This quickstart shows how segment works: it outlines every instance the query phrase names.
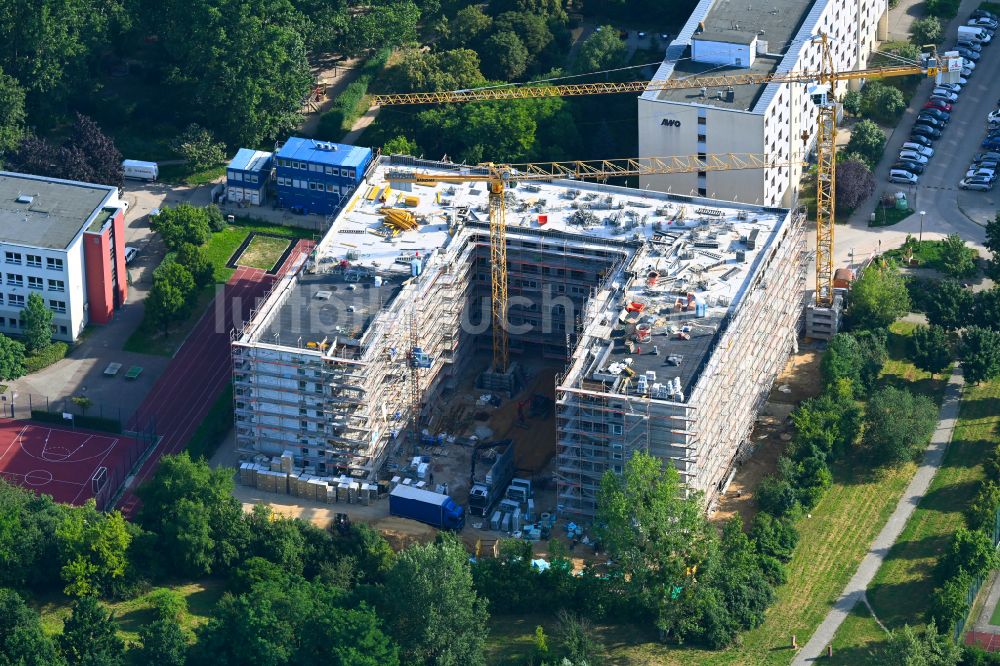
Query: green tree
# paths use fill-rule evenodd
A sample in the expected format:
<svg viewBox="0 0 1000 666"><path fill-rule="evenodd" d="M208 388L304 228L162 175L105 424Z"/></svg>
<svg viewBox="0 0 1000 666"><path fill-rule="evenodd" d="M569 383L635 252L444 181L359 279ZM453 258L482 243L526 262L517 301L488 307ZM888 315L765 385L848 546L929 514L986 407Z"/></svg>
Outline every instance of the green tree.
<svg viewBox="0 0 1000 666"><path fill-rule="evenodd" d="M969 323L970 315L973 311L973 296L970 291L964 288L956 280L946 279L936 281L928 288L923 290L923 304L929 323L947 330L952 330L963 327Z"/></svg>
<svg viewBox="0 0 1000 666"><path fill-rule="evenodd" d="M41 625L38 614L27 607L22 598L13 590L0 588L0 664L14 666L62 666L65 662L54 644Z"/></svg>
<svg viewBox="0 0 1000 666"><path fill-rule="evenodd" d="M953 642L947 634L942 634L937 631L936 625L932 620L922 634L907 625L893 631L884 645L875 650L875 663L886 666L956 666L961 662L962 651L960 646Z"/></svg>
<svg viewBox="0 0 1000 666"><path fill-rule="evenodd" d="M522 41L514 32L502 31L493 34L485 40L480 50L482 67L487 77L503 81L513 81L520 77L526 71L529 58L529 53Z"/></svg>
<svg viewBox="0 0 1000 666"><path fill-rule="evenodd" d="M451 39L447 42L454 48L475 44L490 31L492 24L492 18L488 15L477 5L468 5L459 10L449 22L449 28Z"/></svg>
<svg viewBox="0 0 1000 666"><path fill-rule="evenodd" d="M154 478L139 487L137 492L143 504L138 517L138 523L157 536L157 553L178 575L201 576L232 566L248 548L249 537L239 501L232 496L233 480L225 469L212 470L204 460L193 461L185 451L175 456L163 456Z"/></svg>
<svg viewBox="0 0 1000 666"><path fill-rule="evenodd" d="M975 263L976 251L967 246L964 240L957 234L949 234L941 243L940 263L943 271L950 276L957 278L964 278L973 276L978 271Z"/></svg>
<svg viewBox="0 0 1000 666"><path fill-rule="evenodd" d="M544 662L550 655L549 641L548 637L545 633L544 629L541 625L537 625L535 629L534 644L534 657L541 662Z"/></svg>
<svg viewBox="0 0 1000 666"><path fill-rule="evenodd" d="M793 514L798 506L798 500L796 490L787 479L780 475L769 475L762 480L755 495L756 502L760 509L778 518Z"/></svg>
<svg viewBox="0 0 1000 666"><path fill-rule="evenodd" d="M205 209L192 206L188 204L181 204L172 208L164 208L158 215L151 219L150 226L162 236L165 243L169 249L175 250L185 243L190 243L199 246L204 244L211 235L211 230L209 224L209 212Z"/></svg>
<svg viewBox="0 0 1000 666"><path fill-rule="evenodd" d="M194 278L186 268L175 261L169 261L162 264L155 269L153 277L153 284L145 305L146 313L165 333L169 332L170 324L186 316L190 306L190 300L195 288Z"/></svg>
<svg viewBox="0 0 1000 666"><path fill-rule="evenodd" d="M627 49L625 44L614 27L609 25L603 25L600 31L595 31L582 43L572 70L578 73L596 72L614 68L624 65L627 53Z"/></svg>
<svg viewBox="0 0 1000 666"><path fill-rule="evenodd" d="M162 666L182 666L186 663L188 650L187 639L183 630L177 621L169 618L158 618L150 622L142 625L139 629L141 647L137 650L140 663Z"/></svg>
<svg viewBox="0 0 1000 666"><path fill-rule="evenodd" d="M225 145L221 142L217 141L211 131L202 127L196 123L192 123L184 131L171 142L171 148L185 159L188 167L193 171L198 171L213 167L223 163L226 158Z"/></svg>
<svg viewBox="0 0 1000 666"><path fill-rule="evenodd" d="M401 553L387 576L382 597L383 615L392 635L401 645L403 663L433 663L441 666L466 664L472 666L486 664L483 652L488 617L485 601L475 594L466 551L453 537L443 537L438 543L412 546Z"/></svg>
<svg viewBox="0 0 1000 666"><path fill-rule="evenodd" d="M789 519L776 518L766 511L758 511L754 518L751 530L751 536L756 542L758 551L762 554L773 557L783 562L790 561L799 537L798 532L793 521Z"/></svg>
<svg viewBox="0 0 1000 666"><path fill-rule="evenodd" d="M975 577L987 574L996 565L998 556L992 540L992 536L983 531L964 527L959 527L955 532L949 545L938 561L938 574L941 579L953 578L963 572Z"/></svg>
<svg viewBox="0 0 1000 666"><path fill-rule="evenodd" d="M853 116L860 116L862 108L862 100L860 91L854 90L849 90L842 97L841 102L844 109L847 113Z"/></svg>
<svg viewBox="0 0 1000 666"><path fill-rule="evenodd" d="M204 250L190 243L182 243L177 250L174 260L191 274L196 288L201 288L213 283L214 279L214 269Z"/></svg>
<svg viewBox="0 0 1000 666"><path fill-rule="evenodd" d="M380 621L376 613L363 603L356 609L334 608L314 615L301 632L301 644L291 663L307 663L319 657L322 663L334 666L399 666L398 648L382 630ZM474 663L461 661L448 661L447 653L431 659L429 663L447 664Z"/></svg>
<svg viewBox="0 0 1000 666"><path fill-rule="evenodd" d="M26 371L25 364L25 352L23 344L0 333L0 379L7 380L14 380L24 375Z"/></svg>
<svg viewBox="0 0 1000 666"><path fill-rule="evenodd" d="M838 164L835 185L835 193L837 206L846 209L855 209L868 198L875 191L875 179L868 165L862 161L847 160Z"/></svg>
<svg viewBox="0 0 1000 666"><path fill-rule="evenodd" d="M601 647L594 637L595 633L591 623L587 620L565 610L560 610L557 615L557 633L568 660L573 664L590 664L595 662L601 651Z"/></svg>
<svg viewBox="0 0 1000 666"><path fill-rule="evenodd" d="M986 224L985 231L986 238L984 244L992 255L987 265L986 272L990 278L996 280L1000 279L1000 212L998 212L993 219Z"/></svg>
<svg viewBox="0 0 1000 666"><path fill-rule="evenodd" d="M869 265L853 283L850 294L850 303L847 313L852 325L857 328L868 329L885 329L894 321L908 312L910 308L910 301L905 282L894 264L889 262L880 265L876 264Z"/></svg>
<svg viewBox="0 0 1000 666"><path fill-rule="evenodd" d="M269 597L253 599L246 595L233 596L226 594L218 603L209 622L197 630L198 640L190 661L195 665L237 666L241 664L258 664L262 666L281 666L290 663L292 644L289 623L296 618L280 615Z"/></svg>
<svg viewBox="0 0 1000 666"><path fill-rule="evenodd" d="M713 534L705 519L700 497L696 492L684 497L678 472L674 466L644 453L637 453L626 463L622 476L607 472L602 478L597 499L596 533L613 561L612 573L629 581L649 613L657 617L656 624L664 634L680 640L696 629L690 624L691 595L697 591L690 584L689 571L707 559L714 543ZM683 591L679 594L673 594L678 587Z"/></svg>
<svg viewBox="0 0 1000 666"><path fill-rule="evenodd" d="M876 465L889 466L911 460L919 448L926 444L937 422L937 414L933 402L925 396L912 394L908 391L890 386L874 391L866 406L861 446Z"/></svg>
<svg viewBox="0 0 1000 666"><path fill-rule="evenodd" d="M996 329L1000 328L1000 287L994 286L992 289L975 292L972 296L972 323L977 326Z"/></svg>
<svg viewBox="0 0 1000 666"><path fill-rule="evenodd" d="M966 509L967 524L973 529L982 530L988 533L992 533L993 526L996 521L997 510L1000 506L1000 485L991 480L987 480L982 483L977 494Z"/></svg>
<svg viewBox="0 0 1000 666"><path fill-rule="evenodd" d="M26 352L32 353L45 347L51 342L53 313L45 305L43 297L36 292L30 292L20 318L24 325L24 346Z"/></svg>
<svg viewBox="0 0 1000 666"><path fill-rule="evenodd" d="M876 81L870 81L861 89L861 110L863 115L868 118L885 123L894 123L906 108L906 100L900 90L892 86Z"/></svg>
<svg viewBox="0 0 1000 666"><path fill-rule="evenodd" d="M854 398L854 383L849 379L840 379L836 384L828 385L823 393L816 397L805 401L791 413L791 418L796 430L790 455L796 458L803 458L814 450L827 455L848 451L856 440L861 428L861 410Z"/></svg>
<svg viewBox="0 0 1000 666"><path fill-rule="evenodd" d="M527 50L529 57L536 57L544 51L553 40L553 36L544 17L537 14L525 12L505 12L497 16L495 23L496 32L508 31L517 35Z"/></svg>
<svg viewBox="0 0 1000 666"><path fill-rule="evenodd" d="M947 579L942 586L934 589L930 602L929 614L934 622L949 631L967 614L969 609L968 599L968 591L972 582L972 576L960 569L956 575Z"/></svg>
<svg viewBox="0 0 1000 666"><path fill-rule="evenodd" d="M728 621L718 622L710 633L709 643L714 647L721 647L731 642L740 631L758 626L763 620L766 609L773 601L776 594L761 570L759 557L753 541L744 533L742 519L737 515L724 525L720 542L720 557L713 573L713 587L719 590Z"/></svg>
<svg viewBox="0 0 1000 666"><path fill-rule="evenodd" d="M1000 375L1000 332L990 329L973 326L961 331L960 356L964 376L966 381L975 384L990 380Z"/></svg>
<svg viewBox="0 0 1000 666"><path fill-rule="evenodd" d="M433 53L427 53L417 49L408 49L397 56L394 64L386 70L387 85L400 92L421 91L441 91L479 87L485 84L486 80L481 71L479 55L475 51L462 48Z"/></svg>
<svg viewBox="0 0 1000 666"><path fill-rule="evenodd" d="M25 93L17 80L0 70L0 155L13 150L17 148L24 136L25 130Z"/></svg>
<svg viewBox="0 0 1000 666"><path fill-rule="evenodd" d="M123 641L117 635L118 626L111 614L103 608L98 600L92 596L84 596L75 602L71 615L66 621L59 639L60 649L69 666L114 666L124 664L125 648Z"/></svg>
<svg viewBox="0 0 1000 666"><path fill-rule="evenodd" d="M939 326L917 326L914 330L911 338L913 362L917 367L933 374L940 373L951 364L953 352L950 338L946 330Z"/></svg>
<svg viewBox="0 0 1000 666"><path fill-rule="evenodd" d="M405 0L397 0L389 3L373 3L362 13L352 12L349 18L349 28L343 48L350 54L355 54L384 47L392 47L418 40L417 26L420 16L420 10L415 3Z"/></svg>
<svg viewBox="0 0 1000 666"><path fill-rule="evenodd" d="M823 380L825 386L831 386L843 379L851 380L852 385L860 385L861 371L863 363L863 352L857 338L849 333L838 333L830 341L826 350L821 359L820 369Z"/></svg>
<svg viewBox="0 0 1000 666"><path fill-rule="evenodd" d="M86 505L67 512L57 530L56 535L59 541L62 561L61 578L66 584L64 591L67 595L81 597L103 593L113 581L124 577L128 566L128 547L132 540L132 534L120 512L115 511L109 514L102 514L97 511L94 503L91 499Z"/></svg>
<svg viewBox="0 0 1000 666"><path fill-rule="evenodd" d="M389 155L398 154L405 155L418 156L419 148L415 142L402 135L397 135L384 143L382 147L382 153Z"/></svg>
<svg viewBox="0 0 1000 666"><path fill-rule="evenodd" d="M941 43L944 37L943 25L940 19L933 16L915 20L911 25L911 39L915 45L937 44Z"/></svg>
<svg viewBox="0 0 1000 666"><path fill-rule="evenodd" d="M155 610L158 618L168 619L176 621L180 621L187 613L187 602L183 594L175 590L168 588L157 588L147 595L148 600Z"/></svg>
<svg viewBox="0 0 1000 666"><path fill-rule="evenodd" d="M885 146L886 136L879 126L870 119L860 120L852 129L851 137L846 149L850 153L857 153L863 156L869 166L878 163L882 155Z"/></svg>

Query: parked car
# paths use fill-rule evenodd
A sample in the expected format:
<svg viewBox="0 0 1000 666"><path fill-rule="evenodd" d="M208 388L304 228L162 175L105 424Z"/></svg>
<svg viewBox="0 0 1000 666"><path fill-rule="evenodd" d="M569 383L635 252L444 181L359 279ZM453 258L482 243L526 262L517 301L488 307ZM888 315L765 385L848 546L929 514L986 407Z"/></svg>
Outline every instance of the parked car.
<svg viewBox="0 0 1000 666"><path fill-rule="evenodd" d="M976 52L966 48L960 47L956 47L956 51L967 61L971 61L976 62L981 58L980 54Z"/></svg>
<svg viewBox="0 0 1000 666"><path fill-rule="evenodd" d="M904 160L908 160L920 163L921 164L927 164L929 158L915 151L905 150L901 150L899 154L899 159Z"/></svg>
<svg viewBox="0 0 1000 666"><path fill-rule="evenodd" d="M974 177L972 178L966 178L960 181L959 186L962 189L980 191L991 191L993 187L992 182L987 179L978 177Z"/></svg>
<svg viewBox="0 0 1000 666"><path fill-rule="evenodd" d="M957 43L958 47L970 50L976 53L981 53L982 49L982 45L980 43L967 40L961 38Z"/></svg>
<svg viewBox="0 0 1000 666"><path fill-rule="evenodd" d="M953 107L951 104L943 100L931 99L923 105L923 109L936 109L940 110L951 113Z"/></svg>
<svg viewBox="0 0 1000 666"><path fill-rule="evenodd" d="M918 115L932 117L945 122L949 121L951 116L949 112L938 109L930 108L932 109L922 109Z"/></svg>
<svg viewBox="0 0 1000 666"><path fill-rule="evenodd" d="M967 25L995 31L1000 25L998 21L988 17L976 17L978 18L973 18L967 21Z"/></svg>
<svg viewBox="0 0 1000 666"><path fill-rule="evenodd" d="M890 168L892 170L903 170L919 175L924 173L925 165L918 162L907 160L898 160L892 164Z"/></svg>
<svg viewBox="0 0 1000 666"><path fill-rule="evenodd" d="M935 140L941 137L942 133L941 130L926 124L920 123L916 123L911 131L911 134L916 134L926 136Z"/></svg>
<svg viewBox="0 0 1000 666"><path fill-rule="evenodd" d="M922 146L930 148L933 144L932 140L927 137L921 136L915 136L911 135L907 140L907 143L911 143L918 144Z"/></svg>
<svg viewBox="0 0 1000 666"><path fill-rule="evenodd" d="M968 170L965 176L967 178L981 177L988 178L992 182L996 180L996 171L983 168L974 168Z"/></svg>
<svg viewBox="0 0 1000 666"><path fill-rule="evenodd" d="M995 122L1000 121L1000 108L989 113L987 117L987 122Z"/></svg>
<svg viewBox="0 0 1000 666"><path fill-rule="evenodd" d="M958 94L955 93L942 88L934 88L931 93L931 98L938 97L943 98L953 104L958 101Z"/></svg>
<svg viewBox="0 0 1000 666"><path fill-rule="evenodd" d="M889 175L888 180L893 183L916 184L919 180L918 176L908 171L900 169L891 169Z"/></svg>
<svg viewBox="0 0 1000 666"><path fill-rule="evenodd" d="M988 150L993 151L1000 151L1000 137L996 138L988 138L981 142L981 147Z"/></svg>
<svg viewBox="0 0 1000 666"><path fill-rule="evenodd" d="M916 122L929 125L939 129L943 129L947 123L943 120L921 113L917 116Z"/></svg>
<svg viewBox="0 0 1000 666"><path fill-rule="evenodd" d="M975 162L986 160L993 160L1000 161L1000 152L981 152L974 155L973 160Z"/></svg>
<svg viewBox="0 0 1000 666"><path fill-rule="evenodd" d="M990 11L981 9L976 9L978 10L973 11L969 19L974 19L987 18L993 20L1000 20L1000 16Z"/></svg>
<svg viewBox="0 0 1000 666"><path fill-rule="evenodd" d="M996 171L1000 170L1000 162L994 161L983 161L979 162L974 162L970 165L970 169L987 169L991 170Z"/></svg>
<svg viewBox="0 0 1000 666"><path fill-rule="evenodd" d="M969 69L974 71L976 68L976 64L970 60L963 57L963 69Z"/></svg>
<svg viewBox="0 0 1000 666"><path fill-rule="evenodd" d="M129 264L135 259L139 252L138 248L131 246L126 245L124 249L124 253L125 263Z"/></svg>
<svg viewBox="0 0 1000 666"><path fill-rule="evenodd" d="M963 67L961 71L961 77L966 79L971 76L972 72L972 69L967 67Z"/></svg>
<svg viewBox="0 0 1000 666"><path fill-rule="evenodd" d="M932 157L934 154L934 150L926 145L912 141L909 141L902 144L901 149L915 152L926 157Z"/></svg>
<svg viewBox="0 0 1000 666"><path fill-rule="evenodd" d="M964 84L956 83L939 83L935 85L935 89L939 88L947 90L954 93L959 94L962 89Z"/></svg>

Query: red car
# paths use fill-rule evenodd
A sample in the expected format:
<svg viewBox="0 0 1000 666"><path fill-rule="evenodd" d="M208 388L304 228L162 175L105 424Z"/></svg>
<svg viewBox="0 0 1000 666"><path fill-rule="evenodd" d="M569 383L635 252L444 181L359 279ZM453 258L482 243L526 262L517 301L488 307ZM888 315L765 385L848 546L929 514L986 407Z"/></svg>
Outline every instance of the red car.
<svg viewBox="0 0 1000 666"><path fill-rule="evenodd" d="M923 109L936 109L951 113L952 105L946 102L941 101L937 100L931 100L924 104Z"/></svg>

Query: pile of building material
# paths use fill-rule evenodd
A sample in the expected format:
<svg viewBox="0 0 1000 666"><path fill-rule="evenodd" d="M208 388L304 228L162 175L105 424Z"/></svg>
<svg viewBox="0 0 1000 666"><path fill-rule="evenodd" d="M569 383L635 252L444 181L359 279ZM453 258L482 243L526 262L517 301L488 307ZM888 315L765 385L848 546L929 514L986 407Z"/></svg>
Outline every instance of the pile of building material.
<svg viewBox="0 0 1000 666"><path fill-rule="evenodd" d="M285 451L280 457L268 458L260 455L254 462L241 462L239 479L240 484L256 488L263 491L280 494L285 494L314 501L328 503L338 502L368 504L374 499L378 499L378 488L375 484L364 483L346 476L333 477L315 474L314 469L294 466L293 455L290 451Z"/></svg>
<svg viewBox="0 0 1000 666"><path fill-rule="evenodd" d="M384 221L386 226L390 227L396 232L407 231L417 229L418 225L416 218L412 212L397 208L383 208L379 211L384 214Z"/></svg>

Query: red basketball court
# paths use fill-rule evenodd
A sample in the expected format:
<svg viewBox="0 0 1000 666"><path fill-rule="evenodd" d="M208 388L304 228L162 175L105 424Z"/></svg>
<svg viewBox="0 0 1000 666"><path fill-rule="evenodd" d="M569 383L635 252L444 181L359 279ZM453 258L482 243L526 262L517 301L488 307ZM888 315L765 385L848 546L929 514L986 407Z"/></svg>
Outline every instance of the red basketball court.
<svg viewBox="0 0 1000 666"><path fill-rule="evenodd" d="M126 474L127 468L139 448L135 440L121 436L8 419L1 419L0 424L0 475L8 482L30 488L39 493L52 495L59 502L82 504L92 497L97 499L98 508L103 508Z"/></svg>

